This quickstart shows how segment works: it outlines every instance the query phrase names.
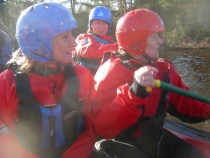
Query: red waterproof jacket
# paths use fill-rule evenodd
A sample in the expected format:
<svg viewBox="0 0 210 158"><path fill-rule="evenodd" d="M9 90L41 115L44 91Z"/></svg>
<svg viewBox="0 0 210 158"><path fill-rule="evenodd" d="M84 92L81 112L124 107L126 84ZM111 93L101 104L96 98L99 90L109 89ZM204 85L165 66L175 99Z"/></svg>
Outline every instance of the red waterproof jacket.
<svg viewBox="0 0 210 158"><path fill-rule="evenodd" d="M84 58L94 58L92 59L98 58L102 58L104 54L104 52L109 51L114 52L112 51L117 51L118 47L118 44L112 42L114 41L111 40L111 36L105 36L107 35L101 36L97 36L102 40L108 41L107 42L107 44L103 43L96 39L93 35L89 34L80 34L76 39L77 44L76 49L75 55Z"/></svg>
<svg viewBox="0 0 210 158"><path fill-rule="evenodd" d="M133 79L134 71L141 67L143 65L136 61L131 59L125 65L117 56L113 56L103 64L98 70L95 76L97 94L96 95L97 101L100 106L100 102L106 102L111 101L115 98L116 94L116 90L119 86L132 83ZM210 108L209 104L204 103L181 95L176 94L172 92L168 92L168 94L164 100L166 99L165 108L167 112L176 117L177 117L183 121L190 123L194 123L204 121L210 117ZM184 85L180 77L175 70L172 64L163 60L156 60L153 66L156 67L159 71L155 78L160 80L164 80L163 79L166 73L168 73L169 80L170 84L186 90L190 89ZM150 94L148 103L145 105L144 118L151 117L158 115L157 112L158 108L160 105L161 92L162 90L158 88L154 88ZM101 125L98 129L100 133L104 130ZM109 133L116 133L110 127ZM114 114L108 117L117 117ZM120 124L124 124L123 120ZM100 115L97 117L99 118L102 116ZM118 126L119 123L115 125Z"/></svg>
<svg viewBox="0 0 210 158"><path fill-rule="evenodd" d="M89 156L93 149L94 144L98 135L105 135L112 138L113 134L108 132L110 127L117 134L131 125L141 116L142 110L137 108L140 103L144 104L148 101L148 97L143 99L132 94L129 89L129 85L122 86L118 89L118 93L115 99L111 102L100 105L101 112L98 111L99 105L94 105L92 104L95 93L93 77L87 69L77 64L74 68L80 82L80 87L78 95L84 102L84 105L82 110L85 120L85 129L71 146L66 151L62 156L62 158L86 158ZM15 121L18 120L18 112L17 114L19 100L16 89L13 71L11 70L6 70L0 74L0 144L0 158L37 158L40 157L21 146L15 133L16 131L16 126ZM42 105L50 105L57 104L62 96L63 96L67 88L65 77L62 71L55 75L53 73L47 77L41 76L32 72L28 75L32 93L36 100ZM124 123L118 126L115 125L122 120ZM97 130L102 125L105 130ZM132 106L129 104L132 100ZM101 114L101 118L97 116Z"/></svg>
<svg viewBox="0 0 210 158"><path fill-rule="evenodd" d="M104 54L104 52L110 52L117 51L118 47L118 45L111 40L111 36L105 36L107 35L101 36L91 33L87 33L89 34L80 34L76 39L77 44L75 53L74 54L76 61L82 65L86 67L90 70L94 76L101 63L101 60Z"/></svg>
<svg viewBox="0 0 210 158"><path fill-rule="evenodd" d="M14 75L12 70L5 70L0 76L0 121L1 125L7 127L4 128L5 132L1 132L0 139L0 157L3 158L20 158L33 158L38 157L28 151L21 146L18 141L15 134L16 125L15 122L18 118L17 110L18 106L18 102L19 98L17 96L15 83L14 79ZM94 86L94 81L92 76L89 71L80 65L76 65L74 68L77 75L80 81L80 88L78 93L79 97L84 101L83 113L85 117L86 123L85 125L86 127L85 131L79 136L78 140L67 150L72 151L72 154L79 153L78 157L81 157L81 155L89 155L93 148L93 145L95 141L94 138L89 129L89 121L88 117L91 112L91 102L93 97L95 93ZM41 76L35 73L30 73L29 78L32 93L37 101L42 105L54 105L58 103L60 99L64 94L67 87L66 86L65 77L63 72L59 72L59 74L55 75L52 74L48 77ZM80 153L74 150L80 148ZM52 93L53 89L54 89L54 94ZM54 88L55 83L56 84L55 89ZM86 146L83 145L86 144Z"/></svg>

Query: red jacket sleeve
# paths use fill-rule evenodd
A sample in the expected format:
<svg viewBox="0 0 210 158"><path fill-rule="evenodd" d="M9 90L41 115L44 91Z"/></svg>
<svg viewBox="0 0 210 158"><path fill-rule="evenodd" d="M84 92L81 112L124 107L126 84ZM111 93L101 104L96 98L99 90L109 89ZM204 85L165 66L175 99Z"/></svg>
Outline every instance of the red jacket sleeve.
<svg viewBox="0 0 210 158"><path fill-rule="evenodd" d="M32 153L24 148L20 145L18 140L15 135L15 126L13 121L16 119L15 116L17 105L18 99L16 95L15 87L14 82L14 78L13 74L11 70L7 70L0 74L0 126L0 157L3 158L38 158L38 156Z"/></svg>
<svg viewBox="0 0 210 158"><path fill-rule="evenodd" d="M0 135L0 157L3 158L39 158L39 156L38 156L24 148L20 145L15 135L12 131L8 131L8 132L2 135Z"/></svg>
<svg viewBox="0 0 210 158"><path fill-rule="evenodd" d="M119 134L124 130L132 125L136 123L136 121L140 118L143 113L141 106L145 105L147 103L148 99L148 98L143 99L137 97L130 93L128 85L122 85L117 91L117 96L111 101L100 105L100 109L99 107L92 115L92 121L94 124L94 129L97 134L105 138L112 138Z"/></svg>
<svg viewBox="0 0 210 158"><path fill-rule="evenodd" d="M118 49L118 44L114 43L110 44L103 44L98 42L92 35L88 34L80 34L76 39L77 44L76 49L75 55L86 58L102 58L104 53L104 52L109 51L111 52L119 50Z"/></svg>
<svg viewBox="0 0 210 158"><path fill-rule="evenodd" d="M148 102L148 98L141 98L136 96L130 92L130 85L133 81L133 72L123 66L119 60L113 60L114 61L109 60L101 66L95 76L96 86L96 96L92 116L92 120L94 127L95 132L99 135L105 138L112 138L119 134L125 129L134 124L143 114L142 107Z"/></svg>
<svg viewBox="0 0 210 158"><path fill-rule="evenodd" d="M170 92L169 95L169 106L168 111L170 114L175 116L182 120L182 121L190 123L195 123L204 121L210 118L210 104L205 103L197 100L177 94ZM187 90L189 90L189 88L182 82L181 78L177 73L172 65L171 64L170 72L170 76L171 84L180 88Z"/></svg>

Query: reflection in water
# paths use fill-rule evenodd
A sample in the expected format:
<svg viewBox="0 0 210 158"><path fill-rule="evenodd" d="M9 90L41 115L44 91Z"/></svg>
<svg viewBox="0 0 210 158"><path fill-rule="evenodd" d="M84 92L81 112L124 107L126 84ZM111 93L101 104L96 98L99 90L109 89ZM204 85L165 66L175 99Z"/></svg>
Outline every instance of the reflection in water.
<svg viewBox="0 0 210 158"><path fill-rule="evenodd" d="M160 57L162 58L169 59L174 64L175 68L180 75L183 81L190 89L192 91L208 98L210 98L210 61L209 63L210 57L210 50L174 50L170 51L166 51L160 52ZM210 132L210 120L208 120L203 123L199 123L191 125L192 126L200 129L205 130ZM180 121L170 116L169 115L168 119L176 121Z"/></svg>

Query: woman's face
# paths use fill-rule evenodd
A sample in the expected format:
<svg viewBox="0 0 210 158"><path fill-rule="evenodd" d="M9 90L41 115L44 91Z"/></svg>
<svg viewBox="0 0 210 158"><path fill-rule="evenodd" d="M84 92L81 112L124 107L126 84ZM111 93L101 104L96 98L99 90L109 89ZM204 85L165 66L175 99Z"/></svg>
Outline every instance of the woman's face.
<svg viewBox="0 0 210 158"><path fill-rule="evenodd" d="M52 43L53 55L53 59L61 65L66 65L73 62L72 54L77 44L73 36L72 37L72 32L71 30L62 33L54 37Z"/></svg>
<svg viewBox="0 0 210 158"><path fill-rule="evenodd" d="M100 20L92 20L91 25L91 26L93 33L97 34L98 35L106 35L108 31L109 27L109 24L107 22Z"/></svg>
<svg viewBox="0 0 210 158"><path fill-rule="evenodd" d="M145 53L150 59L154 60L158 58L159 58L159 52L158 50L161 44L162 44L162 40L159 36L157 32L156 34L150 35L147 40L147 44L146 46Z"/></svg>

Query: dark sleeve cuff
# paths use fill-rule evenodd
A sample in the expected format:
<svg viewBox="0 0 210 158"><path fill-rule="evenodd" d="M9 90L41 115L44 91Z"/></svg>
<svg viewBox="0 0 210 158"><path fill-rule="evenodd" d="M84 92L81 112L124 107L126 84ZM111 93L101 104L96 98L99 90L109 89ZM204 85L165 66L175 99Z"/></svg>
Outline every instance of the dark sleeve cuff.
<svg viewBox="0 0 210 158"><path fill-rule="evenodd" d="M144 98L150 95L149 94L148 92L147 94L145 87L142 86L138 84L138 83L135 79L134 81L130 86L130 92L135 95L139 97Z"/></svg>

